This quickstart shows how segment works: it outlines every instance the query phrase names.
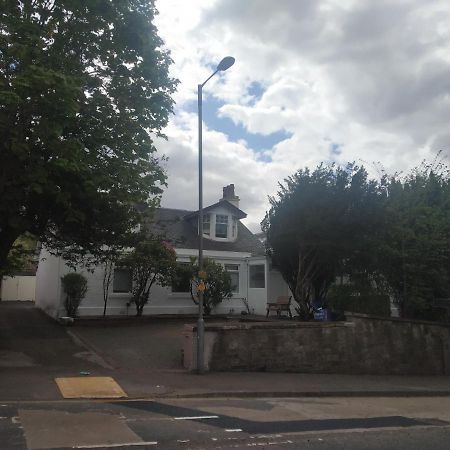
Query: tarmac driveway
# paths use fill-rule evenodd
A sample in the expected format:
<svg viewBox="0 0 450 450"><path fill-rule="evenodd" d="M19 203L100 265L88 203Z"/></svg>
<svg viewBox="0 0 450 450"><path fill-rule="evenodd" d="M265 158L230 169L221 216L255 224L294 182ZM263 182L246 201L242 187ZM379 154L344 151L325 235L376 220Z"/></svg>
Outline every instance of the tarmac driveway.
<svg viewBox="0 0 450 450"><path fill-rule="evenodd" d="M183 371L182 351L183 335L183 327L187 319L152 319L144 317L126 319L121 323L113 319L109 324L107 320L100 320L88 325L80 324L70 328L70 333L76 335L84 345L99 355L111 366L115 369L124 369L140 371Z"/></svg>
<svg viewBox="0 0 450 450"><path fill-rule="evenodd" d="M53 379L59 376L80 376L80 372L87 372L100 375L107 371L107 365L99 356L91 352L66 333L66 329L47 316L30 302L0 302L0 399L5 400L33 399L60 397Z"/></svg>

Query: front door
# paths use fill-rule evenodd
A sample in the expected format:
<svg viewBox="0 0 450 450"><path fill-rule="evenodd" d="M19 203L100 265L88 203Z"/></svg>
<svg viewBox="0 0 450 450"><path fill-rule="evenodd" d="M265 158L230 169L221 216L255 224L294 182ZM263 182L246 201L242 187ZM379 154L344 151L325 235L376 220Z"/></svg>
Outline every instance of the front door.
<svg viewBox="0 0 450 450"><path fill-rule="evenodd" d="M251 313L259 315L265 315L267 300L267 262L265 257L247 258L247 295L249 306Z"/></svg>

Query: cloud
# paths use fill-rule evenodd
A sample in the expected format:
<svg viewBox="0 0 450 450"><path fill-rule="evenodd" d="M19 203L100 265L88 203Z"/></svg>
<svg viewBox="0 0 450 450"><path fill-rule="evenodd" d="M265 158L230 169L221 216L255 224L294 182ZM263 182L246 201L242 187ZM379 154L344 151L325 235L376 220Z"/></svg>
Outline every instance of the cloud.
<svg viewBox="0 0 450 450"><path fill-rule="evenodd" d="M381 163L390 171L407 170L425 158L432 159L438 150L444 150L444 156L449 158L450 134L447 130L450 119L450 4L441 1L399 0L372 1L342 0L281 0L277 2L266 0L225 0L184 2L180 0L159 0L156 5L160 10L157 24L175 62L172 71L182 82L176 98L178 111L167 131L169 141L161 144L160 150L168 154L169 187L164 201L181 208L184 203L195 209L196 195L196 116L185 107L196 98L196 84L206 79L222 57L230 53L236 57L236 64L230 70L211 79L205 89L205 97L213 95L223 104L216 112L220 117L227 118L252 133L264 136L277 132L286 132L288 137L265 150L270 154L270 163L258 157L259 148L253 148L220 130L204 130L205 156L205 203L217 201L223 185L234 182L243 207L249 214L247 223L256 228L268 205L267 196L276 193L276 183L305 165L313 166L322 161Z"/></svg>

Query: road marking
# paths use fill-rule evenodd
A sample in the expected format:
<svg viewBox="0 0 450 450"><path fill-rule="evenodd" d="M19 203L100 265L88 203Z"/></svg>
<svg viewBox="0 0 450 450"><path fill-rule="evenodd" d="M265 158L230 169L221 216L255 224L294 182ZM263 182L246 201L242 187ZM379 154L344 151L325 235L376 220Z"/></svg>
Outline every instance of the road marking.
<svg viewBox="0 0 450 450"><path fill-rule="evenodd" d="M148 441L146 442L140 442L136 443L136 442L129 443L111 444L88 445L75 446L71 448L78 449L82 449L103 448L116 448L134 446L155 445L159 444L158 443L157 441Z"/></svg>
<svg viewBox="0 0 450 450"><path fill-rule="evenodd" d="M175 417L172 419L177 420L190 420L209 419L215 419L220 417L216 415L212 415L210 416L197 416L179 417Z"/></svg>
<svg viewBox="0 0 450 450"><path fill-rule="evenodd" d="M243 430L239 428L237 429L225 429L226 432L242 432Z"/></svg>
<svg viewBox="0 0 450 450"><path fill-rule="evenodd" d="M187 443L191 441L188 439L184 440L177 440L177 442L182 443Z"/></svg>

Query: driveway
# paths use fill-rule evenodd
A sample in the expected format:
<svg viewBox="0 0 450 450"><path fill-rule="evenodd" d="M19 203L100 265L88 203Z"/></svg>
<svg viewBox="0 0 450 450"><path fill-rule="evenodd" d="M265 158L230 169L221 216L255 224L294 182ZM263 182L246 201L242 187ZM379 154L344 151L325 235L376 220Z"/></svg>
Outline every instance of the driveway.
<svg viewBox="0 0 450 450"><path fill-rule="evenodd" d="M115 369L128 369L134 371L183 371L182 351L183 337L183 326L189 320L183 319L158 319L152 320L144 319L128 320L123 324L115 322L108 324L108 320L102 320L94 325L76 325L69 330L76 335L90 349L101 356L111 366Z"/></svg>
<svg viewBox="0 0 450 450"><path fill-rule="evenodd" d="M59 393L53 380L57 376L80 376L80 372L88 372L94 374L102 374L107 370L107 366L101 358L73 340L66 332L65 328L54 321L34 306L33 302L0 302L0 379L1 399L6 400L11 399L50 398L59 397Z"/></svg>

